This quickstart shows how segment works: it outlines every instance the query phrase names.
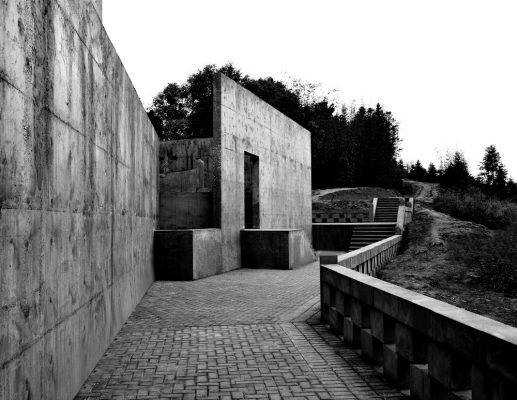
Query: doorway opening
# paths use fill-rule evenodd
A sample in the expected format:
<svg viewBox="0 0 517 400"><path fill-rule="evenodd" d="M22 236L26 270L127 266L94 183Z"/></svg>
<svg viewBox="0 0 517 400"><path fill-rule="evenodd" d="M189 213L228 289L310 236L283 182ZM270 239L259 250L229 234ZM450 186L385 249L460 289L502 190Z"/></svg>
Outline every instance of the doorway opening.
<svg viewBox="0 0 517 400"><path fill-rule="evenodd" d="M259 177L259 157L246 152L244 154L244 199L245 221L245 229L260 229L260 212Z"/></svg>

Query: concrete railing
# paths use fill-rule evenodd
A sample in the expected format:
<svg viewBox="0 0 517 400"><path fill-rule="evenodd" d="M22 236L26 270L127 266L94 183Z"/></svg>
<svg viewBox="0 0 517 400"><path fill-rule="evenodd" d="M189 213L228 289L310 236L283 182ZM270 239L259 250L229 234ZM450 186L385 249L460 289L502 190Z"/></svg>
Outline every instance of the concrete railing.
<svg viewBox="0 0 517 400"><path fill-rule="evenodd" d="M351 346L360 349L363 356L375 364L381 365L385 376L402 389L409 388L412 399L445 399L508 400L517 398L517 329L442 302L338 265L321 265L321 286L322 322L327 324Z"/></svg>
<svg viewBox="0 0 517 400"><path fill-rule="evenodd" d="M369 275L374 275L392 259L396 257L401 244L401 235L396 235L345 254L320 255L320 264L337 264L356 271Z"/></svg>

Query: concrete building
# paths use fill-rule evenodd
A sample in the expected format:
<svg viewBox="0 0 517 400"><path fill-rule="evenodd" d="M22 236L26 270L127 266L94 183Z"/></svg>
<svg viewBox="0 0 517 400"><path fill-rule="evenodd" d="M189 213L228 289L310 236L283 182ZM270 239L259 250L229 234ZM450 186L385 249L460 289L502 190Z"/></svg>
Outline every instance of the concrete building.
<svg viewBox="0 0 517 400"><path fill-rule="evenodd" d="M160 146L161 175L160 184L160 230L156 236L159 275L167 279L195 279L242 267L290 268L315 260L310 244L312 215L311 192L311 162L310 133L299 125L244 88L222 74L217 74L214 80L213 101L213 137L163 142Z"/></svg>

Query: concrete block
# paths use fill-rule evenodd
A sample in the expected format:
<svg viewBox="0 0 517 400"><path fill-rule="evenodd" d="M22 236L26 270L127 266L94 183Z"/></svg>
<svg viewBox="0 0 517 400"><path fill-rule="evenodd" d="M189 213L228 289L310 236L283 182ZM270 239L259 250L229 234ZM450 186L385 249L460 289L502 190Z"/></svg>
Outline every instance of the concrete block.
<svg viewBox="0 0 517 400"><path fill-rule="evenodd" d="M412 400L432 400L431 396L430 387L430 377L428 373L428 364L410 364L410 396Z"/></svg>
<svg viewBox="0 0 517 400"><path fill-rule="evenodd" d="M309 241L305 239L305 232L301 229L276 229L272 230L258 229L243 229L240 234L241 239L242 267L248 268L291 269L315 261L315 256L310 246Z"/></svg>
<svg viewBox="0 0 517 400"><path fill-rule="evenodd" d="M334 301L335 303L334 296L334 291L335 289L331 286L323 282L321 282L321 303L328 306L335 306Z"/></svg>
<svg viewBox="0 0 517 400"><path fill-rule="evenodd" d="M361 328L370 328L370 308L366 305L362 303L354 298L351 298L351 317L354 323Z"/></svg>
<svg viewBox="0 0 517 400"><path fill-rule="evenodd" d="M427 362L427 338L406 325L396 322L395 325L395 343L397 346L397 352L412 363L416 363L419 364Z"/></svg>
<svg viewBox="0 0 517 400"><path fill-rule="evenodd" d="M499 374L493 372L486 369L483 369L475 365L473 366L471 371L472 391L472 400L501 400L514 399L517 392L517 382L509 380Z"/></svg>
<svg viewBox="0 0 517 400"><path fill-rule="evenodd" d="M198 230L169 230L155 231L155 271L157 280L194 280L214 275L222 272L221 239L221 232L217 229L200 229Z"/></svg>
<svg viewBox="0 0 517 400"><path fill-rule="evenodd" d="M343 321L344 325L344 328L343 332L344 342L348 344L351 348L361 348L361 328L355 324L350 317L345 317Z"/></svg>
<svg viewBox="0 0 517 400"><path fill-rule="evenodd" d="M429 372L430 376L442 385L449 390L457 390L470 389L471 385L471 364L464 359L452 354L450 349L436 343L430 342L428 348L428 356Z"/></svg>
<svg viewBox="0 0 517 400"><path fill-rule="evenodd" d="M329 310L329 322L330 328L335 334L339 336L343 334L344 326L343 315L339 313L335 307L330 307Z"/></svg>
<svg viewBox="0 0 517 400"><path fill-rule="evenodd" d="M397 352L396 345L383 345L383 375L397 387L401 389L405 389L409 388L409 383L410 379L409 374L409 362L402 357Z"/></svg>
<svg viewBox="0 0 517 400"><path fill-rule="evenodd" d="M343 293L343 292L336 288L335 295L335 305L339 313L344 316L350 316L351 314L351 298Z"/></svg>
<svg viewBox="0 0 517 400"><path fill-rule="evenodd" d="M471 400L472 398L472 391L470 390L465 390L461 391L453 391L449 393L448 398L448 399L453 400Z"/></svg>
<svg viewBox="0 0 517 400"><path fill-rule="evenodd" d="M371 362L376 365L383 365L383 346L381 342L373 336L370 329L361 329L361 348L363 357L364 357Z"/></svg>

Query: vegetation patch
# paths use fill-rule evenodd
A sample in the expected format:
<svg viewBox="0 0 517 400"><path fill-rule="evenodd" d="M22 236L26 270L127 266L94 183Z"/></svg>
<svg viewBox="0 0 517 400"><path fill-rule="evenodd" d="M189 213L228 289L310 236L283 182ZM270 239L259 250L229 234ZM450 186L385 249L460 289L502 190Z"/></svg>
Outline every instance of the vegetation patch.
<svg viewBox="0 0 517 400"><path fill-rule="evenodd" d="M483 193L478 188L471 188L464 191L450 190L442 190L432 203L435 209L450 215L458 219L470 221L484 225L492 229L502 228L517 224L517 204L512 202L491 197Z"/></svg>

